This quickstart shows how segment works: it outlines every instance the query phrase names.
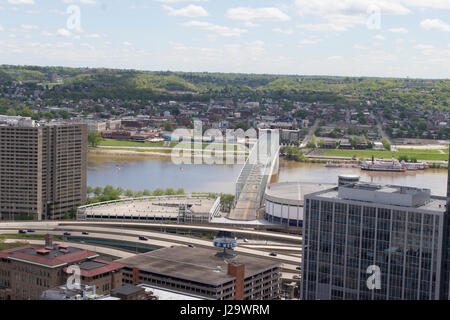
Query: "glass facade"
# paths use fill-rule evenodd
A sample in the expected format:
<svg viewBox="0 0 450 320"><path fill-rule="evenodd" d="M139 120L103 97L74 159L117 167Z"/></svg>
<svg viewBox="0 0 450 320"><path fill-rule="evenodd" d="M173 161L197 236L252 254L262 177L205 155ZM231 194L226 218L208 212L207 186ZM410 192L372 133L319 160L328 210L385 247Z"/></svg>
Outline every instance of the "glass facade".
<svg viewBox="0 0 450 320"><path fill-rule="evenodd" d="M304 212L304 249L302 298L306 300L326 299L347 300L426 300L438 298L436 273L438 275L439 233L443 223L442 215L416 211L407 207L377 206L373 203L349 201L339 199L315 198L306 197ZM380 288L370 289L366 283L373 272L368 273L368 266L377 266L380 271Z"/></svg>
<svg viewBox="0 0 450 320"><path fill-rule="evenodd" d="M444 220L443 246L442 276L441 283L442 281L441 300L450 300L450 153L449 155L449 161L447 187L447 205L446 214Z"/></svg>

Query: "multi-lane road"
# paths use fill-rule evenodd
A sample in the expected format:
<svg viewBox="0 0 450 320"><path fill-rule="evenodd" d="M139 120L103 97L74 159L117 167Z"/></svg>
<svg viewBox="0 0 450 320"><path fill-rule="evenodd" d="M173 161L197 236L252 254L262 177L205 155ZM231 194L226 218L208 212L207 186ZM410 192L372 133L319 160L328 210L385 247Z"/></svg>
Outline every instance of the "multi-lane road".
<svg viewBox="0 0 450 320"><path fill-rule="evenodd" d="M10 223L0 223L0 233L17 234L18 229L33 229L36 234L45 234L62 235L66 232L72 233L70 237L76 238L95 239L102 241L111 240L134 244L142 244L154 247L167 247L179 245L192 245L200 247L213 248L213 242L192 237L179 235L171 233L152 231L143 228L144 225L155 227L167 228L170 225L151 224L90 222L20 222L12 222ZM264 244L264 241L258 240L253 240L239 241L239 245L234 252L257 257L274 260L283 264L283 272L298 273L298 268L301 263L301 248L299 238L291 235L240 229L229 229L233 232L253 237L257 236L261 239L271 239L270 244ZM175 227L183 227L183 229L200 229L215 230L215 227L209 227L178 225ZM106 254L115 255L107 252L100 252L101 243L99 243L94 251ZM140 235L149 239L147 241L138 239ZM276 252L277 256L270 256L271 252ZM117 250L116 256L120 256L119 254L121 250ZM83 235L82 232L88 232L88 235ZM136 227L140 228L138 231Z"/></svg>

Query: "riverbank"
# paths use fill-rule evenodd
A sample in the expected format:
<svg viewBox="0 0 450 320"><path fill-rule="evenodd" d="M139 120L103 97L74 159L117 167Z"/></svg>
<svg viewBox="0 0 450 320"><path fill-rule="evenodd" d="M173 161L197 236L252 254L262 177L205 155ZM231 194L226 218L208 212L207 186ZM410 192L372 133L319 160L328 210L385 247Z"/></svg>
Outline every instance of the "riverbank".
<svg viewBox="0 0 450 320"><path fill-rule="evenodd" d="M171 153L164 152L150 151L146 152L126 149L113 149L93 148L89 148L88 154L110 155L114 155L121 156L119 155L128 156L133 156L154 157L162 157L169 158L171 157Z"/></svg>
<svg viewBox="0 0 450 320"><path fill-rule="evenodd" d="M106 148L89 148L88 154L93 154L113 155L120 156L133 156L154 157L170 159L184 159L189 158L189 151L192 159L197 155L197 156L201 155L203 159L207 159L211 161L223 161L231 156L235 159L243 155L236 152L232 154L224 152L216 151L219 155L211 155L209 151L198 152L186 150L166 149L145 149L127 148L123 147L113 148L108 147ZM245 153L245 157L247 157L249 153Z"/></svg>

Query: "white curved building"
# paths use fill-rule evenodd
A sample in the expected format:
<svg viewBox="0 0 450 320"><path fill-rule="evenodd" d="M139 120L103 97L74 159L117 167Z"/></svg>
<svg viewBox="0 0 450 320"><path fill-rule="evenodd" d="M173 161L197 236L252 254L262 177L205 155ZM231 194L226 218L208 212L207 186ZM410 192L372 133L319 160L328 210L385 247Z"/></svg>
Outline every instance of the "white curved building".
<svg viewBox="0 0 450 320"><path fill-rule="evenodd" d="M303 217L304 195L328 189L336 184L321 184L313 183L291 182L282 182L269 185L266 190L265 197L265 212L264 216L267 221L288 226L297 227L303 227Z"/></svg>
<svg viewBox="0 0 450 320"><path fill-rule="evenodd" d="M220 216L220 197L213 199L206 196L176 196L146 197L135 199L127 199L117 200L83 206L78 208L77 216L77 220L82 221L118 221L141 222L163 222L167 221L178 222L209 222L212 218Z"/></svg>

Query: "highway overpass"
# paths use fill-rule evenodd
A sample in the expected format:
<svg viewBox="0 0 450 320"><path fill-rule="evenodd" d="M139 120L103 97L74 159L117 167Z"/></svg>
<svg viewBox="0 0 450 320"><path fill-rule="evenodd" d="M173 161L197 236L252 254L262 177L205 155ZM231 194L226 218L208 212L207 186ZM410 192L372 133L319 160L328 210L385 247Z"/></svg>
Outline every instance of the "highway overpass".
<svg viewBox="0 0 450 320"><path fill-rule="evenodd" d="M116 225L109 223L105 225L92 223L74 222L69 223L51 222L31 222L21 223L18 222L14 223L0 223L0 233L17 234L18 229L34 229L36 234L46 234L46 233L63 236L64 232L70 232L71 236L66 238L80 238L119 241L134 244L138 244L156 247L168 247L178 245L192 245L200 247L213 248L213 243L209 240L203 240L197 238L162 232L148 231L142 228L142 224L120 225ZM292 272L298 272L297 268L301 263L301 250L297 241L298 253L291 247L288 248L292 250L286 250L286 246L279 245L284 253L277 253L276 257L270 255L271 252L280 252L273 246L263 246L262 248L246 247L253 244L241 243L235 250L235 252L277 261L283 264L283 269ZM148 237L149 241L139 240L138 236L143 236ZM88 232L88 235L82 235L82 232ZM133 229L138 226L142 229ZM298 237L294 240L298 241ZM263 234L262 232L257 232Z"/></svg>

